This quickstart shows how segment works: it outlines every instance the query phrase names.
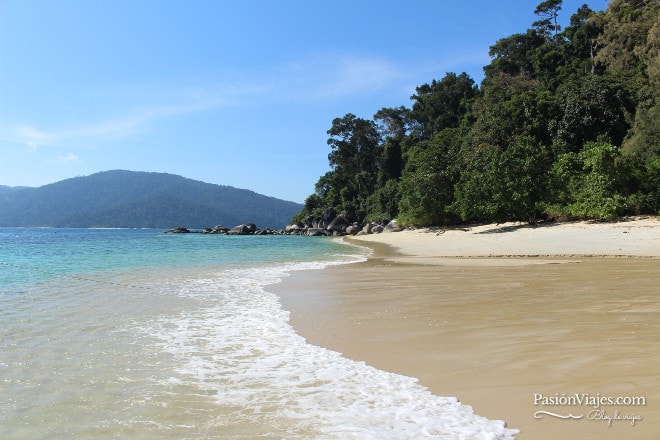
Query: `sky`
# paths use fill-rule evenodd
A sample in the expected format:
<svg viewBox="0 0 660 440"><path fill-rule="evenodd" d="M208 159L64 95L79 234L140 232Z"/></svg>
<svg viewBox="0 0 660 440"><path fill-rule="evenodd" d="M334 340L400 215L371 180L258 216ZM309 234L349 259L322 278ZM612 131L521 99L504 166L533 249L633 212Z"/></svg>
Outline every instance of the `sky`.
<svg viewBox="0 0 660 440"><path fill-rule="evenodd" d="M483 78L483 67L489 63L488 49L496 40L527 30L538 17L532 13L541 0L409 0L405 1L367 0L0 0L0 185L36 187L68 178L114 169L170 173L210 183L232 186L299 203L314 192L315 181L329 170L327 139L332 120L350 113L369 120L381 107L411 107L415 87L443 78L447 72L468 73L478 84ZM559 22L566 27L572 14L585 2L594 10L605 10L607 0L564 0Z"/></svg>

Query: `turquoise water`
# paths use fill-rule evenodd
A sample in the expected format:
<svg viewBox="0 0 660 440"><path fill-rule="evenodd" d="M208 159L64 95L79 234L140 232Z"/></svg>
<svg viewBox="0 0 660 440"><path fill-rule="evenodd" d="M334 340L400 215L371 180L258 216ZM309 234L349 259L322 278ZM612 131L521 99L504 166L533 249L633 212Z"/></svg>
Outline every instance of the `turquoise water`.
<svg viewBox="0 0 660 440"><path fill-rule="evenodd" d="M350 252L335 241L296 236L211 236L199 234L163 234L155 230L133 229L98 229L0 228L0 254L4 268L0 276L0 288L18 284L50 279L54 275L80 275L136 268L166 268L205 266L244 266L287 262L324 261L334 260L341 252Z"/></svg>
<svg viewBox="0 0 660 440"><path fill-rule="evenodd" d="M288 236L256 236L170 235L150 230L31 229L0 229L0 439L97 439L120 438L143 439L282 439L512 438L501 422L481 418L452 398L434 396L412 378L381 371L306 342L288 324L289 313L282 309L277 296L268 292L268 287L297 270L318 270L331 265L365 260L366 251L328 238Z"/></svg>

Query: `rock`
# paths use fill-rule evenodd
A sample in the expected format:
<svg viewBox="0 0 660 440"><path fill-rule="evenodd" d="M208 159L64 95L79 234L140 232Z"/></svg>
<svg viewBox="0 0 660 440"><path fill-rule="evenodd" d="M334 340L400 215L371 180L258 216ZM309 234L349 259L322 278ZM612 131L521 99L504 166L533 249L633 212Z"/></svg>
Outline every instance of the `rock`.
<svg viewBox="0 0 660 440"><path fill-rule="evenodd" d="M257 230L256 225L252 224L243 224L234 227L228 231L228 234L233 235L245 235L254 234Z"/></svg>
<svg viewBox="0 0 660 440"><path fill-rule="evenodd" d="M163 232L165 233L188 233L192 232L188 229L184 227L178 227L165 231Z"/></svg>
<svg viewBox="0 0 660 440"><path fill-rule="evenodd" d="M322 228L308 228L306 232L306 235L311 236L327 236L330 234L329 233L326 229Z"/></svg>
<svg viewBox="0 0 660 440"><path fill-rule="evenodd" d="M403 230L404 228L399 225L396 219L395 219L391 221L385 226L385 227L383 231L385 233L395 232L399 232Z"/></svg>
<svg viewBox="0 0 660 440"><path fill-rule="evenodd" d="M371 227L370 232L372 234L378 234L383 232L384 231L384 227L382 225L376 224Z"/></svg>
<svg viewBox="0 0 660 440"><path fill-rule="evenodd" d="M350 235L355 235L362 231L359 225L351 225L346 228L345 232Z"/></svg>
<svg viewBox="0 0 660 440"><path fill-rule="evenodd" d="M381 225L375 222L369 222L363 227L362 231L366 234L376 233L375 231L374 233L374 228L382 227Z"/></svg>
<svg viewBox="0 0 660 440"><path fill-rule="evenodd" d="M293 222L286 225L285 230L286 233L291 233L298 232L304 229L306 225L300 222Z"/></svg>
<svg viewBox="0 0 660 440"><path fill-rule="evenodd" d="M320 224L317 226L327 228L337 215L335 210L332 208L328 208L324 210L322 218L322 225Z"/></svg>
<svg viewBox="0 0 660 440"><path fill-rule="evenodd" d="M314 223L315 217L310 215L311 216L306 217L306 218L303 223L304 227L314 227Z"/></svg>
<svg viewBox="0 0 660 440"><path fill-rule="evenodd" d="M350 224L349 220L343 215L338 215L326 226L326 230L333 232L344 232Z"/></svg>

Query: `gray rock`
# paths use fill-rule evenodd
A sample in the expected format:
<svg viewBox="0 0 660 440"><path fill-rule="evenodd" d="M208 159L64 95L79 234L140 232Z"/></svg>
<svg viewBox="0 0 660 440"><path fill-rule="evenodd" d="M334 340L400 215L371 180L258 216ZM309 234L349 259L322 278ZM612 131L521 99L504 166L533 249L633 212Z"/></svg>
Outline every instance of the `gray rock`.
<svg viewBox="0 0 660 440"><path fill-rule="evenodd" d="M285 232L289 233L298 232L305 228L305 224L304 224L300 222L294 222L287 224L285 228Z"/></svg>
<svg viewBox="0 0 660 440"><path fill-rule="evenodd" d="M371 235L372 234L378 234L383 232L384 228L382 225L376 224L375 225L374 224L370 230Z"/></svg>
<svg viewBox="0 0 660 440"><path fill-rule="evenodd" d="M326 230L333 232L344 232L350 224L347 218L343 215L336 216L327 226Z"/></svg>
<svg viewBox="0 0 660 440"><path fill-rule="evenodd" d="M361 228L357 225L351 225L346 228L345 232L350 235L355 235L361 232Z"/></svg>
<svg viewBox="0 0 660 440"><path fill-rule="evenodd" d="M383 231L385 233L395 232L399 232L403 230L404 228L399 225L396 219L395 219L391 221L385 226L385 227Z"/></svg>
<svg viewBox="0 0 660 440"><path fill-rule="evenodd" d="M248 235L257 232L257 230L256 225L252 224L243 224L234 227L228 231L228 234L233 235Z"/></svg>
<svg viewBox="0 0 660 440"><path fill-rule="evenodd" d="M184 227L178 227L163 232L166 233L189 233L192 232L188 229Z"/></svg>

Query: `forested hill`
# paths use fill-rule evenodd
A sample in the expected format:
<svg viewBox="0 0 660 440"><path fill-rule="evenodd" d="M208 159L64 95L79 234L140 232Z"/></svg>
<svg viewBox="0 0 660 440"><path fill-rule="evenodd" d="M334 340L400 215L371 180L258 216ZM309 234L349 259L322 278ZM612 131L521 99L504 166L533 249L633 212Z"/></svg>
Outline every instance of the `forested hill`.
<svg viewBox="0 0 660 440"><path fill-rule="evenodd" d="M114 170L66 180L36 188L16 188L2 187L0 191L0 226L47 227L117 227L140 228L168 228L180 226L195 228L212 227L216 225L231 227L244 223L254 223L260 228L283 228L301 208L299 204L261 195L251 191L201 182L170 174Z"/></svg>
<svg viewBox="0 0 660 440"><path fill-rule="evenodd" d="M533 221L542 217L593 219L607 219L628 214L658 214L660 199L660 0L611 0L606 11L593 11L585 4L576 11L563 11L561 0L545 0L534 11L538 19L528 28L494 42L490 48L491 63L483 68L485 76L479 87L467 74L447 73L443 78L417 87L410 107L383 108L370 120L350 114L334 119L328 135L330 171L321 177L298 218L315 215L330 206L359 221L398 218L401 224L427 225L471 221ZM558 25L558 18L569 16L571 24L562 30Z"/></svg>

